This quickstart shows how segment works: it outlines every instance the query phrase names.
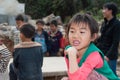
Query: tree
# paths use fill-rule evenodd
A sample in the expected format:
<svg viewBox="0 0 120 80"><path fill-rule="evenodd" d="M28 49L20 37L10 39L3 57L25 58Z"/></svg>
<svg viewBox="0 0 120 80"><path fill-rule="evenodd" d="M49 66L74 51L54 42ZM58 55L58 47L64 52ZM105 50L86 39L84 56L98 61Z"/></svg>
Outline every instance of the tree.
<svg viewBox="0 0 120 80"><path fill-rule="evenodd" d="M76 13L82 11L84 12L89 11L91 12L96 16L102 15L100 13L103 5L104 3L112 1L118 4L120 4L120 0L18 0L19 2L24 3L25 3L25 13L31 16L32 16L32 18L36 19L44 17L52 13L55 13L53 14L58 15L62 17L62 20L64 20L67 18L65 17L70 17L74 15ZM119 8L120 10L120 7L118 7Z"/></svg>
<svg viewBox="0 0 120 80"><path fill-rule="evenodd" d="M76 7L76 0L54 0L53 3L53 7L52 5L53 10L56 15L60 15L62 18L62 20L64 20L66 16L71 16L77 12Z"/></svg>
<svg viewBox="0 0 120 80"><path fill-rule="evenodd" d="M81 0L83 7L83 9L87 8L89 5L88 0Z"/></svg>

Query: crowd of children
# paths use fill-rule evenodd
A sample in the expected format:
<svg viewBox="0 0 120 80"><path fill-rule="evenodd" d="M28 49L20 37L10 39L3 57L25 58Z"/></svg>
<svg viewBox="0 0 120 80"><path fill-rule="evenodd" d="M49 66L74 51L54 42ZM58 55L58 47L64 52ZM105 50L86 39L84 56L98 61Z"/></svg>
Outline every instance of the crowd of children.
<svg viewBox="0 0 120 80"><path fill-rule="evenodd" d="M3 80L2 75L6 70L6 68L11 57L12 55L13 59L13 63L10 64L10 73L9 71L10 80L43 80L42 72L43 58L47 56L64 56L67 66L68 72L67 70L68 76L69 77L63 77L62 80L120 80L117 75L115 71L110 64L111 58L110 54L114 54L110 52L109 51L109 55L107 55L107 51L106 53L103 48L110 44L105 45L105 43L99 38L97 43L93 42L98 38L98 34L99 30L98 25L95 19L89 14L83 14L77 13L79 14L74 15L69 22L69 23L64 26L65 31L61 32L58 27L58 23L57 20L53 19L54 20L50 21L49 26L50 30L48 31L44 30L45 23L42 19L38 19L36 22L36 28L32 25L25 21L25 16L21 15L16 16L15 20L17 25L16 28L19 33L17 40L15 39L13 44L12 40L6 39L3 38L1 32L0 35L0 80ZM106 23L101 30L103 35L101 37L108 42L110 38L114 38L113 40L113 44L118 44L119 42L120 41L115 39L119 39L118 34L120 34L116 32L120 32L120 26L118 25L114 29L113 27L107 30L108 24L110 24L109 18L107 17L111 15L110 20L112 19L112 20L116 18L116 13L114 13L114 9L116 8L115 4L111 3L108 3L103 6L103 10L109 12L104 13L105 19L107 19L109 23ZM113 32L114 30L116 34L114 35L111 33L109 34L110 29L112 33ZM109 47L117 49L114 45L109 46ZM115 23L120 24L119 20L115 20L118 21ZM10 42L11 40L11 44L4 41ZM14 31L10 32L14 34ZM111 64L115 64L112 61ZM100 39L101 41L102 43L100 44ZM117 55L119 53L116 53L116 57ZM106 30L108 33L105 33ZM114 59L117 60L117 57ZM13 38L15 38L14 36L13 34ZM12 47L14 44L14 48ZM99 45L102 45L102 49L101 46Z"/></svg>

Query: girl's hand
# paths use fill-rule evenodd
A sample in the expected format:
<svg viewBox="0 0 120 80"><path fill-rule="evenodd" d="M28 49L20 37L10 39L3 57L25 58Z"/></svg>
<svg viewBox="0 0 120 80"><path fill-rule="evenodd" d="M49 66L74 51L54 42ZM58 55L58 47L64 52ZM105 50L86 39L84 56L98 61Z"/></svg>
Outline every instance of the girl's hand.
<svg viewBox="0 0 120 80"><path fill-rule="evenodd" d="M77 54L78 52L76 48L74 47L69 47L66 51L67 55L68 53L69 65L69 72L72 73L73 73L78 70L79 67L77 61Z"/></svg>
<svg viewBox="0 0 120 80"><path fill-rule="evenodd" d="M71 55L72 54L78 55L77 54L77 49L74 47L69 47L66 51L65 49L65 54Z"/></svg>
<svg viewBox="0 0 120 80"><path fill-rule="evenodd" d="M68 77L64 77L60 80L69 80L69 78Z"/></svg>

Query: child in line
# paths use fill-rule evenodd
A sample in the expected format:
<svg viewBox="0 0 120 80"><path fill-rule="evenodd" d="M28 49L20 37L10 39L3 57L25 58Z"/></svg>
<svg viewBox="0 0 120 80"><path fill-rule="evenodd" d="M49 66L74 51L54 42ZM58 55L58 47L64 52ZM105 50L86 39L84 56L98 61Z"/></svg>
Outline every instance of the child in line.
<svg viewBox="0 0 120 80"><path fill-rule="evenodd" d="M63 36L62 34L58 29L58 24L56 20L52 20L50 23L50 27L51 31L47 34L49 34L49 44L50 42L49 46L50 44L49 56L62 56L61 51L62 53L61 49L62 50L60 45L60 41Z"/></svg>
<svg viewBox="0 0 120 80"><path fill-rule="evenodd" d="M68 70L68 74L69 78L64 78L61 80L119 80L118 78L112 71L109 67L106 60L105 61L104 56L101 50L100 50L95 46L93 42L97 37L98 29L98 25L97 23L90 15L86 14L76 14L70 21L68 25L68 28L67 35L70 45L66 47L65 52L65 59L67 64Z"/></svg>
<svg viewBox="0 0 120 80"><path fill-rule="evenodd" d="M41 66L42 68L43 60L43 56L41 44L40 44L36 42L34 42L31 40L35 33L35 27L29 24L24 24L20 29L20 37L22 42L15 46L15 48L13 54L13 63L16 69L16 72L19 80L43 80Z"/></svg>
<svg viewBox="0 0 120 80"><path fill-rule="evenodd" d="M45 32L43 28L45 24L43 20L40 19L36 21L36 23L37 29L35 35L32 40L34 41L42 44L42 48L43 54L44 56L48 56L49 52L48 54L49 48L49 44L48 37L48 33L46 31Z"/></svg>

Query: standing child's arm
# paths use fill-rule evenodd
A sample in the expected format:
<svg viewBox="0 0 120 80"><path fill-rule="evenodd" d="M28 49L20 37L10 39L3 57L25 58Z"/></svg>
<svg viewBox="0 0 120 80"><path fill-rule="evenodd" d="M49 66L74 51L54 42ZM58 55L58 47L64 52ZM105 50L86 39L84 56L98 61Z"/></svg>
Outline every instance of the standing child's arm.
<svg viewBox="0 0 120 80"><path fill-rule="evenodd" d="M69 69L70 73L74 73L79 67L77 61L77 57L76 53L77 55L77 50L73 47L71 47L67 49L66 52L68 54L69 58L68 57L69 61Z"/></svg>

